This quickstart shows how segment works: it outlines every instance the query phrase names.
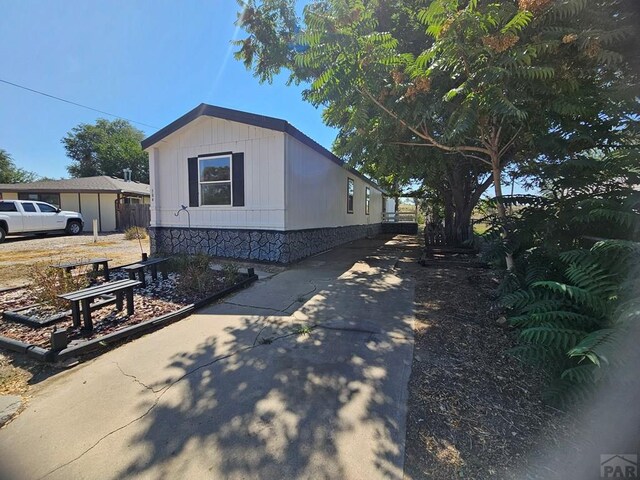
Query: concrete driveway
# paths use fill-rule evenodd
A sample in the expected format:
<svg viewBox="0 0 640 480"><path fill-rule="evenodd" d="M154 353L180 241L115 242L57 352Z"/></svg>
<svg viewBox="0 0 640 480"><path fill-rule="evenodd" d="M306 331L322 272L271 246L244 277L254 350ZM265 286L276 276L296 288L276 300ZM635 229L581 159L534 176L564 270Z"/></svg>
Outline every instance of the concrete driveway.
<svg viewBox="0 0 640 480"><path fill-rule="evenodd" d="M209 478L214 479L288 478L351 479L402 478L407 388L413 350L413 283L398 276L393 264L408 251L403 241L361 240L302 262L180 322L128 344L40 384L24 412L0 432L0 477L15 479Z"/></svg>

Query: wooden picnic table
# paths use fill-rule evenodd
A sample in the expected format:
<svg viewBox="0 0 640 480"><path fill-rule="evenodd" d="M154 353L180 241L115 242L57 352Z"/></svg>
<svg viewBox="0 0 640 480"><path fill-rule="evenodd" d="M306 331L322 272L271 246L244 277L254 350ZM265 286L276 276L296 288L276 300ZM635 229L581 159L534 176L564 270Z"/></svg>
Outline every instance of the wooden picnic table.
<svg viewBox="0 0 640 480"><path fill-rule="evenodd" d="M152 280L157 280L158 267L159 265L162 274L162 278L166 280L168 277L166 263L169 258L154 258L146 260L128 266L122 267L122 270L128 272L129 279L133 280L138 274L138 278L143 288L146 286L144 271L148 266L151 272Z"/></svg>
<svg viewBox="0 0 640 480"><path fill-rule="evenodd" d="M93 325L91 315L91 303L97 297L115 294L116 300L116 308L119 312L123 307L123 296L126 296L127 304L127 314L131 316L134 312L133 288L141 283L135 280L126 279L124 280L114 281L64 294L57 296L71 302L73 320L73 324L76 328L81 326L80 313L80 305L82 308L82 317L84 325L81 330L88 331L93 331Z"/></svg>
<svg viewBox="0 0 640 480"><path fill-rule="evenodd" d="M97 273L99 266L102 266L103 275L106 281L109 281L110 275L108 263L111 259L105 258L93 258L95 259L82 260L74 262L68 262L59 264L51 265L51 267L56 268L64 269L68 274L75 268L82 266L93 265L93 271Z"/></svg>

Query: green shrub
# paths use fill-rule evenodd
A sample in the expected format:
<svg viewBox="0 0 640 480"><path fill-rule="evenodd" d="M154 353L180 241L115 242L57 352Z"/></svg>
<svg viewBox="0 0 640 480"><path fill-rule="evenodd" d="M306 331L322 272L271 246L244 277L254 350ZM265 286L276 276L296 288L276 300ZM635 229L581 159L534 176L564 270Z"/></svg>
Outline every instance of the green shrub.
<svg viewBox="0 0 640 480"><path fill-rule="evenodd" d="M619 362L618 341L625 336L629 325L639 320L638 281L634 272L640 271L640 192L633 187L639 183L640 173L635 157L618 153L600 158L581 157L553 167L541 196L515 196L504 200L520 206L507 224L501 224L494 219L485 237L487 244L486 257L499 266L506 252L513 253L517 268L506 273L499 290L502 305L506 307L511 324L519 329L520 345L512 351L517 357L540 366L549 374L552 381L547 391L547 398L555 403L566 404L586 397L596 384L600 384L609 378L608 364ZM504 240L500 234L505 230L509 232L508 240Z"/></svg>
<svg viewBox="0 0 640 480"><path fill-rule="evenodd" d="M147 230L141 227L134 226L127 229L124 233L124 238L127 240L145 239L148 238Z"/></svg>
<svg viewBox="0 0 640 480"><path fill-rule="evenodd" d="M222 272L224 280L226 285L231 285L237 282L240 275L239 266L233 263L229 263L222 266Z"/></svg>
<svg viewBox="0 0 640 480"><path fill-rule="evenodd" d="M90 281L86 270L79 274L73 275L59 268L54 268L47 264L36 264L30 270L30 274L32 281L31 285L29 289L32 297L37 302L57 310L66 310L69 306L69 301L57 297L60 295L87 287Z"/></svg>
<svg viewBox="0 0 640 480"><path fill-rule="evenodd" d="M209 268L211 258L205 254L196 254L192 255L182 254L178 254L171 257L168 263L168 269L176 273L180 273L188 269L197 268L204 269Z"/></svg>
<svg viewBox="0 0 640 480"><path fill-rule="evenodd" d="M195 255L178 255L171 258L169 268L178 273L176 289L178 293L187 296L207 294L219 289L220 283L219 274L210 268L210 257L203 254L197 254Z"/></svg>
<svg viewBox="0 0 640 480"><path fill-rule="evenodd" d="M548 392L549 399L561 404L584 396L597 381L601 380L606 372L604 368L615 359L617 345L631 323L638 321L639 308L635 282L627 280L632 271L640 267L640 243L620 240L607 240L596 243L591 249L575 250L559 255L566 267L562 280L543 280L531 282L527 287L503 296L502 303L511 310L510 323L519 328L521 345L512 352L522 359L545 367L555 379Z"/></svg>

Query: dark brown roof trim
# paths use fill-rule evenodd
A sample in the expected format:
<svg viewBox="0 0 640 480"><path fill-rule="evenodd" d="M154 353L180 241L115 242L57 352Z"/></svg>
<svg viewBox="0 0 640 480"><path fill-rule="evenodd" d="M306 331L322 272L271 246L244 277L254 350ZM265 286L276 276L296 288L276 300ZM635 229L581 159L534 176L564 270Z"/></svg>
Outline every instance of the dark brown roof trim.
<svg viewBox="0 0 640 480"><path fill-rule="evenodd" d="M346 165L341 159L325 148L284 120L276 118L215 106L202 103L197 107L142 141L142 148L146 149L160 141L164 138L201 116L208 116L242 123L286 133L290 135L315 151L337 164L345 168L353 174L382 192L386 193L382 188L356 170Z"/></svg>

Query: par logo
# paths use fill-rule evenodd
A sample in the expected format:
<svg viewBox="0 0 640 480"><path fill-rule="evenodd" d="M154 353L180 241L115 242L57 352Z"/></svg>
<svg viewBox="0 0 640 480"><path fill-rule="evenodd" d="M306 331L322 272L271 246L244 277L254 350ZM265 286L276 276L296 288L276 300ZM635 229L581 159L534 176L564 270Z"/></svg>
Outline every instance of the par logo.
<svg viewBox="0 0 640 480"><path fill-rule="evenodd" d="M602 478L631 479L636 479L638 474L637 455L635 454L603 454L601 457L600 472Z"/></svg>

